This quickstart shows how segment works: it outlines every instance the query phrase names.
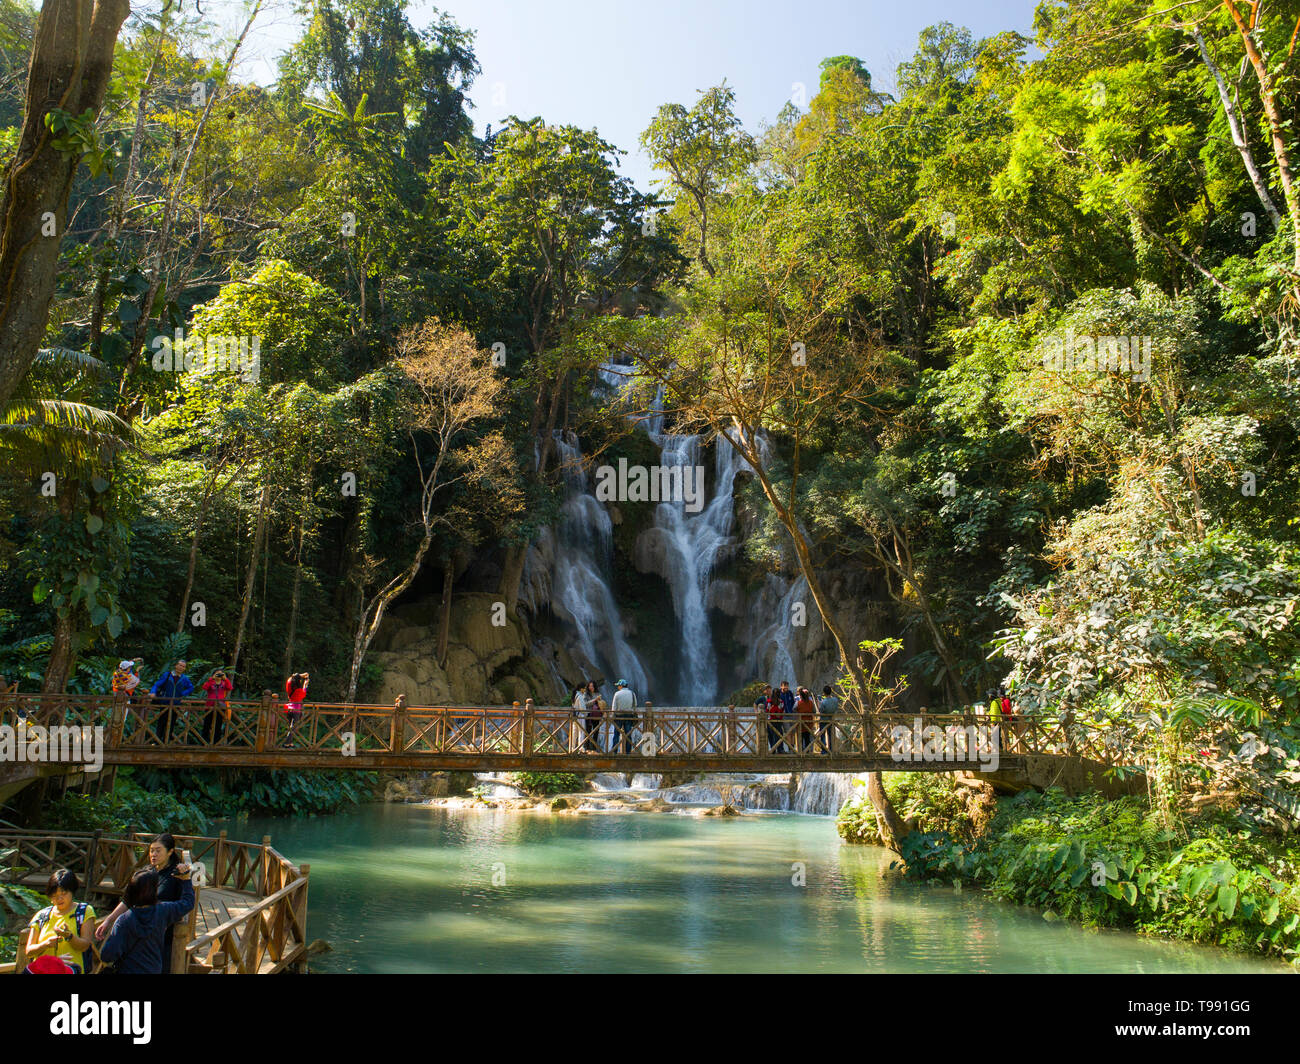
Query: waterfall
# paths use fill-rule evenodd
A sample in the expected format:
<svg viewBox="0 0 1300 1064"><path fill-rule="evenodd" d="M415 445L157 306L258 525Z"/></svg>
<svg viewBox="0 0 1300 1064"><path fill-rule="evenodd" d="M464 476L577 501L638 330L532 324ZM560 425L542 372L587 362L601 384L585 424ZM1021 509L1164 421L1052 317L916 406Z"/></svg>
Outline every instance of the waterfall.
<svg viewBox="0 0 1300 1064"><path fill-rule="evenodd" d="M684 705L711 705L718 699L719 676L707 606L709 587L714 570L735 545L732 537L734 480L741 463L733 447L720 441L716 447L714 487L711 500L697 513L688 512L685 498L660 501L654 513L655 526L665 531L671 552L666 574L671 589L675 613L680 623L683 666L678 688L678 701ZM661 435L661 464L668 467L695 467L700 465L701 442L699 435Z"/></svg>
<svg viewBox="0 0 1300 1064"><path fill-rule="evenodd" d="M555 439L566 490L554 553L554 573L552 581L552 606L560 617L570 622L576 631L579 647L589 663L605 672L608 679L626 679L634 691L648 690L648 675L640 658L625 638L621 616L611 588L612 553L612 524L606 508L591 494L579 444L557 432Z"/></svg>
<svg viewBox="0 0 1300 1064"><path fill-rule="evenodd" d="M858 793L856 787L861 775L844 773L805 773L798 776L792 807L792 811L826 815L836 815L847 800Z"/></svg>
<svg viewBox="0 0 1300 1064"><path fill-rule="evenodd" d="M777 687L782 680L789 680L792 687L801 682L797 665L800 656L794 645L796 626L792 623L795 602L808 603L811 597L807 582L802 576L788 583L775 574L768 573L751 613L751 626L746 639L747 650L744 668L746 677L761 678Z"/></svg>
<svg viewBox="0 0 1300 1064"><path fill-rule="evenodd" d="M713 444L711 487L701 508L691 507L685 497L660 500L653 511L657 571L669 586L677 630L680 666L677 677L653 677L658 701L676 700L681 705L714 705L724 693L709 612L715 573L737 547L733 529L736 475L750 467L726 438L718 437ZM621 616L611 591L612 529L609 513L591 491L577 438L557 432L555 438L566 490L559 527L551 540L543 536L529 555L525 584L530 596L548 591L556 614L573 625L581 653L611 679L623 676L643 698L650 694L651 680L640 658L626 640ZM798 627L792 623L794 602L809 602L806 580L788 581L769 573L743 630L746 678L799 681ZM635 366L609 361L596 368L597 387L608 393L610 406L623 412L659 449L660 467L694 469L704 464L704 443L701 436L664 432L664 387L641 376ZM766 435L759 430L754 442L765 457L772 449ZM532 575L546 565L549 580Z"/></svg>

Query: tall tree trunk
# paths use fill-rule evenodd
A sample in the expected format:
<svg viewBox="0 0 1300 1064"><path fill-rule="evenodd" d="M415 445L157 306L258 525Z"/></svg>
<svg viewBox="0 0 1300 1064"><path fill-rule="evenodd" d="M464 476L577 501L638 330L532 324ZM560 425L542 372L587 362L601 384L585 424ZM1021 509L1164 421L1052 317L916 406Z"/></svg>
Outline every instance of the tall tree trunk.
<svg viewBox="0 0 1300 1064"><path fill-rule="evenodd" d="M1233 102L1222 74L1210 55L1205 42L1198 28L1191 26L1189 31L1199 49L1203 62L1213 77L1234 145L1239 153L1255 192L1276 230L1281 225L1281 215L1271 197L1266 180L1256 164L1243 121L1237 108Z"/></svg>
<svg viewBox="0 0 1300 1064"><path fill-rule="evenodd" d="M195 528L192 536L188 562L186 582L180 607L176 632L181 633L184 629L196 568L198 547L209 502L216 480L215 470L206 487L198 508Z"/></svg>
<svg viewBox="0 0 1300 1064"><path fill-rule="evenodd" d="M893 568L916 593L918 604L936 650L944 664L954 693L960 705L965 706L973 703L961 677L960 667L937 622L927 593L917 576L910 546L892 519L889 526L895 553Z"/></svg>
<svg viewBox="0 0 1300 1064"><path fill-rule="evenodd" d="M268 504L271 488L268 483L261 488L258 514L241 607L241 613L230 668L232 682L237 672L245 630L250 611L259 559L266 522L266 508Z"/></svg>
<svg viewBox="0 0 1300 1064"><path fill-rule="evenodd" d="M1253 26L1247 26L1234 0L1224 0L1224 4L1238 29L1248 59L1256 75L1265 116L1267 120L1279 179L1293 227L1294 269L1300 274L1300 199L1295 188L1286 139L1287 129L1294 129L1292 115L1283 115L1276 98L1274 81L1266 60L1260 51L1252 35ZM1258 16L1259 4L1251 3L1252 14Z"/></svg>
<svg viewBox="0 0 1300 1064"><path fill-rule="evenodd" d="M66 618L56 616L52 648L45 672L41 690L46 694L60 693L64 691L73 665L76 635L70 612Z"/></svg>
<svg viewBox="0 0 1300 1064"><path fill-rule="evenodd" d="M42 684L42 694L63 693L75 659L77 635L75 621L75 608L69 607L67 617L59 617L56 612L52 647L47 663ZM72 478L65 478L57 496L57 507L62 521L67 523L73 520L80 491L80 483Z"/></svg>
<svg viewBox="0 0 1300 1064"><path fill-rule="evenodd" d="M389 605L407 589L419 571L432 540L432 525L426 525L426 532L413 560L403 572L389 582L368 602L362 597L354 643L347 700L354 703L359 683L359 673L364 657L380 626Z"/></svg>
<svg viewBox="0 0 1300 1064"><path fill-rule="evenodd" d="M452 592L454 584L455 566L453 558L449 556L445 563L436 654L438 664L440 668L445 666L447 656L451 616Z"/></svg>
<svg viewBox="0 0 1300 1064"><path fill-rule="evenodd" d="M111 73L115 43L122 24L129 12L129 0L45 0L36 23L27 83L24 118L17 149L6 172L0 215L0 407L4 406L36 357L45 329L57 274L60 243L66 222L68 199L79 156L54 147L55 134L46 125L46 116L57 110L77 117L89 110L91 122L98 115Z"/></svg>
<svg viewBox="0 0 1300 1064"><path fill-rule="evenodd" d="M283 671L286 676L291 674L296 638L296 630L299 612L302 569L302 556L305 533L305 515L300 520L296 553L296 561L293 588L291 598L291 611L288 626Z"/></svg>
<svg viewBox="0 0 1300 1064"><path fill-rule="evenodd" d="M126 201L133 185L145 136L147 107L167 36L167 22L164 14L155 50L138 99L132 141L126 169L116 187L110 218L105 230L106 245L116 250L125 210ZM106 257L98 273L93 294L89 346L90 353L98 359L101 355L105 297L111 271L110 260ZM111 263L115 264L119 261L114 258Z"/></svg>

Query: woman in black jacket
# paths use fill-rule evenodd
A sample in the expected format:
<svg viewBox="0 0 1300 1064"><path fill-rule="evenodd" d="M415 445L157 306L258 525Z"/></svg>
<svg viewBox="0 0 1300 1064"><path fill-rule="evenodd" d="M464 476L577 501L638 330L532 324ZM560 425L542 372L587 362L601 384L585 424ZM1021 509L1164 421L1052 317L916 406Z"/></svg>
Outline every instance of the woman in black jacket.
<svg viewBox="0 0 1300 1064"><path fill-rule="evenodd" d="M161 878L155 869L138 870L122 894L127 913L117 922L100 952L101 959L116 964L116 971L121 974L167 974L165 941L170 941L172 927L187 916L195 904L194 892L189 880L191 870L188 865L176 865L169 877L176 882L180 897L174 901L158 901L157 893Z"/></svg>
<svg viewBox="0 0 1300 1064"><path fill-rule="evenodd" d="M148 856L152 870L157 873L156 902L174 902L180 900L183 890L175 871L180 865L180 856L176 848L174 837L168 833L159 834L150 844ZM120 903L113 911L95 930L95 936L98 941L105 941L117 920L129 910L125 903ZM167 924L163 946L162 971L164 975L170 973L171 953L174 935L174 926Z"/></svg>

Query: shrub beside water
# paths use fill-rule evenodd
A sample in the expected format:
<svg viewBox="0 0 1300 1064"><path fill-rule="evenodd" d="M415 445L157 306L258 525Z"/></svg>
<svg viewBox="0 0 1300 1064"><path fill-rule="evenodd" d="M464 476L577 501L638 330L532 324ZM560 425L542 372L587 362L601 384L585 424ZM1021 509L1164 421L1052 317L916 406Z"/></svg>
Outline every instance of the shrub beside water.
<svg viewBox="0 0 1300 1064"><path fill-rule="evenodd" d="M585 787L585 781L581 775L565 772L517 772L512 775L515 783L529 794L535 796L545 796L582 791Z"/></svg>
<svg viewBox="0 0 1300 1064"><path fill-rule="evenodd" d="M45 805L41 811L40 828L57 831L92 832L99 831L112 835L122 835L128 828L147 833L202 834L207 828L208 820L204 812L196 803L174 795L147 791L129 779L119 779L112 793L100 795L70 793Z"/></svg>
<svg viewBox="0 0 1300 1064"><path fill-rule="evenodd" d="M155 793L170 795L195 806L211 817L226 817L240 814L273 815L331 814L376 797L379 774L372 771L330 771L298 772L283 770L238 770L194 769L168 770L135 768L133 779Z"/></svg>
<svg viewBox="0 0 1300 1064"><path fill-rule="evenodd" d="M974 839L986 828L996 810L995 800L989 795L957 783L955 777L950 773L902 772L884 774L885 790L899 816L918 832L944 830L960 839ZM857 795L844 804L837 818L837 830L846 843L882 845L873 808L861 786Z"/></svg>
<svg viewBox="0 0 1300 1064"><path fill-rule="evenodd" d="M1276 956L1300 965L1300 845L1285 839L1268 839L1226 821L1201 821L1192 826L1191 837L1168 831L1143 797L1108 799L1094 793L1070 798L1056 788L1043 793L1028 791L1002 802L989 830L975 838L962 839L932 823L932 830L913 832L899 844L907 876L982 887L997 897L1027 905L1095 927L1127 927L1145 933Z"/></svg>

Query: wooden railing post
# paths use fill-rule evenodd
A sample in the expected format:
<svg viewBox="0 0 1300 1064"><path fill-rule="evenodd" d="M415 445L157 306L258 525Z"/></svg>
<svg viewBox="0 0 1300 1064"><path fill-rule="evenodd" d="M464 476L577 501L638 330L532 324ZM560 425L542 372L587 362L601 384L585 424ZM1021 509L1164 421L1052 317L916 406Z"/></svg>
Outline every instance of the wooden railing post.
<svg viewBox="0 0 1300 1064"><path fill-rule="evenodd" d="M127 708L127 696L125 692L115 695L110 714L109 747L120 747L123 740Z"/></svg>
<svg viewBox="0 0 1300 1064"><path fill-rule="evenodd" d="M258 889L259 896L265 897L267 893L266 889L270 857L269 852L271 844L271 835L263 835L262 840L259 866Z"/></svg>
<svg viewBox="0 0 1300 1064"><path fill-rule="evenodd" d="M227 861L227 831L223 829L218 832L214 859L213 886L220 887L225 880Z"/></svg>
<svg viewBox="0 0 1300 1064"><path fill-rule="evenodd" d="M255 746L256 752L263 753L269 744L273 731L274 724L273 713L273 694L268 690L264 690L262 696L258 719Z"/></svg>
<svg viewBox="0 0 1300 1064"><path fill-rule="evenodd" d="M188 974L188 946L195 936L195 921L198 910L200 888L194 887L195 903L187 919L180 922L174 926L169 968L170 974Z"/></svg>
<svg viewBox="0 0 1300 1064"><path fill-rule="evenodd" d="M726 724L724 731L724 753L731 754L736 743L737 722L736 705L733 703L728 705L728 712Z"/></svg>
<svg viewBox="0 0 1300 1064"><path fill-rule="evenodd" d="M756 756L765 756L770 753L768 742L768 720L769 714L767 710L756 711Z"/></svg>
<svg viewBox="0 0 1300 1064"><path fill-rule="evenodd" d="M533 698L528 698L525 702L523 713L523 727L522 752L525 757L533 754L535 737L535 710ZM516 700L513 704L517 711L519 704Z"/></svg>
<svg viewBox="0 0 1300 1064"><path fill-rule="evenodd" d="M101 835L101 831L96 830L89 843L84 880L87 892L97 889L99 885L99 879L96 874L96 865Z"/></svg>
<svg viewBox="0 0 1300 1064"><path fill-rule="evenodd" d="M389 749L391 753L397 754L401 752L405 741L407 710L406 696L399 694L395 699L390 731Z"/></svg>

